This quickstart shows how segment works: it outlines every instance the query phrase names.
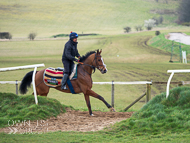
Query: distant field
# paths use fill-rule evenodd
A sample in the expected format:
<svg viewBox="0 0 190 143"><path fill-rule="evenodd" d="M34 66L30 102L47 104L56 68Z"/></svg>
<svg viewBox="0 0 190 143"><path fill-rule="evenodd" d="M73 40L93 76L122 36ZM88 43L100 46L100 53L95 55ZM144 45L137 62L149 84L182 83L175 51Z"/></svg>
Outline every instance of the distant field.
<svg viewBox="0 0 190 143"><path fill-rule="evenodd" d="M83 55L90 50L101 49L103 50L102 55L106 64L109 72L103 75L97 70L92 76L93 81L150 81L167 81L169 77L166 70L173 69L187 69L187 64L174 63L172 64L168 62L170 58L170 53L163 50L157 49L146 45L147 41L154 36L154 31L149 32L144 32L133 34L118 35L114 36L86 38L80 38L78 48L81 55ZM44 63L46 67L62 67L61 58L63 46L67 39L63 40L35 41L19 41L1 42L0 67L6 67L26 65L33 64ZM115 108L119 111L123 109L146 91L146 85L115 85ZM51 89L48 97L54 98L58 100L63 104L72 106L77 109L87 110L83 94L77 95L67 94ZM1 81L17 80L21 81L25 74L34 69L28 69L24 70L7 72L2 72L0 78ZM110 103L111 101L111 85L94 85L93 90L101 95ZM92 109L95 110L108 111L104 104L96 99L91 98L92 105ZM152 85L152 96L166 91L166 85ZM172 80L173 81L186 81L190 79L188 74L176 74ZM11 92L15 93L15 85L7 85L1 85L0 92ZM130 109L132 110L137 110L143 106L145 99L143 99ZM32 87L28 93L28 94L32 94ZM172 84L170 88L177 86ZM43 68L38 68L39 70Z"/></svg>
<svg viewBox="0 0 190 143"><path fill-rule="evenodd" d="M27 37L30 32L36 32L38 37L49 37L53 35L60 34L67 34L71 31L75 31L79 33L115 34L119 34L123 33L123 27L130 26L135 32L134 27L137 25L143 25L144 21L154 17L159 17L161 13L164 18L164 23L159 27L163 28L167 28L173 26L177 24L173 24L177 17L175 14L175 9L177 8L179 1L169 0L167 5L163 0L158 3L154 0L108 0L95 0L97 1L81 0L76 1L72 0L67 1L65 0L42 0L39 2L38 0L28 1L19 0L15 1L11 1L1 0L0 3L0 31L4 31L9 32L13 35L13 38L18 37ZM170 11L170 14L167 14L166 9Z"/></svg>

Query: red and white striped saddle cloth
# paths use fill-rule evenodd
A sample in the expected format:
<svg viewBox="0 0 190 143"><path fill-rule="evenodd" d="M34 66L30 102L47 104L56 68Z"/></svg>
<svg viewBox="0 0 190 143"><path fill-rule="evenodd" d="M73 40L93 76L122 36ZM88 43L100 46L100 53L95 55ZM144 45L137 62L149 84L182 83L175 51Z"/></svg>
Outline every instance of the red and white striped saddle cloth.
<svg viewBox="0 0 190 143"><path fill-rule="evenodd" d="M62 68L50 68L52 67L48 68L44 71L43 80L46 85L52 87L56 87L61 85L61 83L63 76L64 69ZM77 64L75 64L72 72L70 76L69 77L70 80L76 79L77 77Z"/></svg>

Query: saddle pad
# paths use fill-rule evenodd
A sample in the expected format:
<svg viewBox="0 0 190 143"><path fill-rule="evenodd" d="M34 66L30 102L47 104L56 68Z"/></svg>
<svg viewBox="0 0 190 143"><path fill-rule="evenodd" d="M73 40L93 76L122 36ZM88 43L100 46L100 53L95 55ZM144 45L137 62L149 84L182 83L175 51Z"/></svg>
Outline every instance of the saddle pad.
<svg viewBox="0 0 190 143"><path fill-rule="evenodd" d="M54 87L60 86L61 84L61 83L63 76L63 71L58 70L54 68L50 68L52 67L48 68L44 71L44 77L43 75L44 82L47 86ZM70 80L76 79L77 77L77 66L76 63L73 69L73 71L69 77Z"/></svg>
<svg viewBox="0 0 190 143"><path fill-rule="evenodd" d="M60 86L61 84L61 83L63 76L63 71L58 71L54 68L47 68L44 72L44 77L43 75L44 82L47 86L54 87Z"/></svg>

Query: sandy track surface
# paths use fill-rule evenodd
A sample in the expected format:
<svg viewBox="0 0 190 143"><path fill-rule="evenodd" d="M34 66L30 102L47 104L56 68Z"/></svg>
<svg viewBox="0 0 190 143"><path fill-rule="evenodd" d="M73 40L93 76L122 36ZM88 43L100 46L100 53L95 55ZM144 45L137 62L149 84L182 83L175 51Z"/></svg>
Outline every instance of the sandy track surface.
<svg viewBox="0 0 190 143"><path fill-rule="evenodd" d="M174 41L182 43L188 45L190 45L190 36L183 33L169 33L169 35L170 35L168 39L170 40L174 40Z"/></svg>
<svg viewBox="0 0 190 143"><path fill-rule="evenodd" d="M90 116L87 111L80 111L68 110L65 114L61 114L55 118L55 117L45 120L30 121L14 122L10 121L9 126L10 127L2 128L1 127L0 132L3 132L11 134L18 133L22 134L25 133L39 133L53 131L51 132L58 131L79 131L83 132L90 131L96 131L101 130L106 127L108 127L112 124L119 122L128 118L134 113L132 112L105 112L95 111L93 112L94 116Z"/></svg>

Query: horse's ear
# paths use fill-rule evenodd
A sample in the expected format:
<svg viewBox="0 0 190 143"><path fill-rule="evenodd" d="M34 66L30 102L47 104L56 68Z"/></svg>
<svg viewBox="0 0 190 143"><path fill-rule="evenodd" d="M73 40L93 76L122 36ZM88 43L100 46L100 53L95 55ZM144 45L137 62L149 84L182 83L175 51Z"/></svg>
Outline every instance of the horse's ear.
<svg viewBox="0 0 190 143"><path fill-rule="evenodd" d="M97 51L97 54L99 54L99 48Z"/></svg>
<svg viewBox="0 0 190 143"><path fill-rule="evenodd" d="M102 50L102 48L99 53L101 54Z"/></svg>

